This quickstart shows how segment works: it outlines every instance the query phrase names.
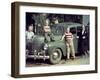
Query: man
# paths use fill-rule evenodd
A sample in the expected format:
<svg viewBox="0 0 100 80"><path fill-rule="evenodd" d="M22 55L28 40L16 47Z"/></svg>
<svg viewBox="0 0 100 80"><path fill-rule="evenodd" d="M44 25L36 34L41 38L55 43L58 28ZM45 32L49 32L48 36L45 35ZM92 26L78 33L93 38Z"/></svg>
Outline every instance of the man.
<svg viewBox="0 0 100 80"><path fill-rule="evenodd" d="M32 44L33 46L32 42L33 44L32 39L34 38L33 25L34 24L32 24L28 26L28 30L26 32L26 49L29 49L27 50L32 51Z"/></svg>
<svg viewBox="0 0 100 80"><path fill-rule="evenodd" d="M59 22L57 17L54 17L53 19L53 23L56 24L60 23Z"/></svg>
<svg viewBox="0 0 100 80"><path fill-rule="evenodd" d="M87 55L88 45L87 41L88 43L87 38L88 34L87 33L84 25L82 25L82 32L81 39L82 37L81 44L81 53L85 55Z"/></svg>
<svg viewBox="0 0 100 80"><path fill-rule="evenodd" d="M45 42L54 41L54 38L52 32L51 34L51 30L49 24L49 19L46 19L45 24L43 28L44 28L45 38Z"/></svg>
<svg viewBox="0 0 100 80"><path fill-rule="evenodd" d="M61 40L63 40L65 37L65 41L67 49L67 59L70 59L70 52L73 60L74 58L75 60L75 54L73 41L73 37L72 33L71 33L69 28L67 28L67 29L64 35L63 35Z"/></svg>

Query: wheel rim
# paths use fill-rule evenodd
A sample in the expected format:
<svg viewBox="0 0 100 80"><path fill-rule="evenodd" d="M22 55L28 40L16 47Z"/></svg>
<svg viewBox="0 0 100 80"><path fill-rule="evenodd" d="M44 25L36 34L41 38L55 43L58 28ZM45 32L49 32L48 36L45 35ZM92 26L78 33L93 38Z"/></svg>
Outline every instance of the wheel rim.
<svg viewBox="0 0 100 80"><path fill-rule="evenodd" d="M58 49L54 49L50 55L50 61L52 64L56 64L60 62L62 55L61 51Z"/></svg>
<svg viewBox="0 0 100 80"><path fill-rule="evenodd" d="M59 58L59 52L55 52L52 54L52 58L55 60Z"/></svg>

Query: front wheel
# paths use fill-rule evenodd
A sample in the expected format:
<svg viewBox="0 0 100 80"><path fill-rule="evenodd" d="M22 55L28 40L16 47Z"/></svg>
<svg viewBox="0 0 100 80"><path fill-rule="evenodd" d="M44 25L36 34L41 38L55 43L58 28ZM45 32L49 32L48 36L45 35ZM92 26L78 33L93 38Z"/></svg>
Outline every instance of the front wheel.
<svg viewBox="0 0 100 80"><path fill-rule="evenodd" d="M50 55L50 63L52 64L56 64L60 62L62 57L62 53L60 49L54 49Z"/></svg>

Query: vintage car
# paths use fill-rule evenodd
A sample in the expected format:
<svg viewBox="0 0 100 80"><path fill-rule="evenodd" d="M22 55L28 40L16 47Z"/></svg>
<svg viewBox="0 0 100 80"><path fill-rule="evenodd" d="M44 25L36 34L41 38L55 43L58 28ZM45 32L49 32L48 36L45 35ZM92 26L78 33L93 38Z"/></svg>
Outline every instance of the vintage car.
<svg viewBox="0 0 100 80"><path fill-rule="evenodd" d="M33 38L32 49L31 54L26 48L26 58L34 58L35 60L37 59L41 59L45 60L47 59L51 62L49 63L55 64L59 63L62 58L65 57L66 57L67 52L65 42L65 40L61 41L61 38L67 28L69 27L74 36L74 40L73 38L75 48L75 52L76 54L79 53L78 46L78 34L80 34L82 29L82 24L69 22L67 22L63 23L55 24L51 26L51 30L53 34L54 38L54 41L50 41L47 43L45 42L44 35L44 30L43 32L42 28L36 28L35 37ZM49 38L48 36L48 40L50 40Z"/></svg>

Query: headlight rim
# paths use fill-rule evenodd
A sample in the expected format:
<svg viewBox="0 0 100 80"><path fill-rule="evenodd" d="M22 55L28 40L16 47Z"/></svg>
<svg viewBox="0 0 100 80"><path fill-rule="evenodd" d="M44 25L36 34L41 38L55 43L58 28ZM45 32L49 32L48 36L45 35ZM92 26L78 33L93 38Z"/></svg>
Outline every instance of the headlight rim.
<svg viewBox="0 0 100 80"><path fill-rule="evenodd" d="M44 44L44 45L43 49L46 50L48 49L48 44Z"/></svg>

